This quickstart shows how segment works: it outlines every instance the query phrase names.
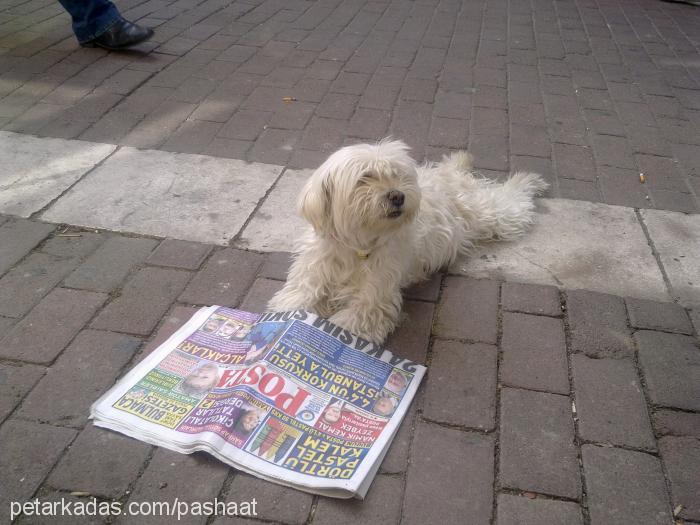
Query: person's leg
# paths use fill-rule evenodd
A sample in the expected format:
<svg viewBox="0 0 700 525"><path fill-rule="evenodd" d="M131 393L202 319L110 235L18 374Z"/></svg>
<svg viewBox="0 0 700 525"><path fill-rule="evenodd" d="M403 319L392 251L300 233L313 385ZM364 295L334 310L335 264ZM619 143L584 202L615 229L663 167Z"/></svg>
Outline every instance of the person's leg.
<svg viewBox="0 0 700 525"><path fill-rule="evenodd" d="M71 16L73 30L79 43L83 44L91 41L106 31L110 26L123 19L115 5L110 0L58 0Z"/></svg>
<svg viewBox="0 0 700 525"><path fill-rule="evenodd" d="M111 50L120 50L135 45L148 39L153 35L153 30L149 28L140 26L124 19L114 4L108 0L59 0L63 7L68 11L72 18L72 27L78 42L85 47L100 47Z"/></svg>

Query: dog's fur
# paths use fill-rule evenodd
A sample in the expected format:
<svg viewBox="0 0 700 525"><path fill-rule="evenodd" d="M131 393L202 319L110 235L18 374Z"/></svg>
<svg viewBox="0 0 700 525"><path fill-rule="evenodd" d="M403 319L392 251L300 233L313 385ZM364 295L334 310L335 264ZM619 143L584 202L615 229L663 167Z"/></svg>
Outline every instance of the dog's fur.
<svg viewBox="0 0 700 525"><path fill-rule="evenodd" d="M300 213L311 225L300 239L286 285L269 301L268 308L275 311L310 310L372 342L381 343L398 323L402 304L401 289L426 277L452 262L458 254L467 252L476 241L491 239L510 240L523 233L533 221L533 197L548 186L537 174L517 173L502 184L474 176L471 172L471 156L466 152L457 152L439 162L417 166L408 154L408 147L402 142L387 139L376 144L362 144L345 147L334 153L315 171L302 190L298 205ZM399 205L400 198L396 192L404 194L403 203Z"/></svg>

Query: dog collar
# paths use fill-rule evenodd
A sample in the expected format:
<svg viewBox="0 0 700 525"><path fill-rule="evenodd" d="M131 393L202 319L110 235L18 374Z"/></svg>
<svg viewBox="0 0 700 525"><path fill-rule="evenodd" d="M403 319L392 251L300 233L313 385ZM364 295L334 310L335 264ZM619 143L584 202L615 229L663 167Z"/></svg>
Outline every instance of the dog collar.
<svg viewBox="0 0 700 525"><path fill-rule="evenodd" d="M366 260L370 256L371 252L372 251L362 250L358 250L357 249L356 254L359 259Z"/></svg>

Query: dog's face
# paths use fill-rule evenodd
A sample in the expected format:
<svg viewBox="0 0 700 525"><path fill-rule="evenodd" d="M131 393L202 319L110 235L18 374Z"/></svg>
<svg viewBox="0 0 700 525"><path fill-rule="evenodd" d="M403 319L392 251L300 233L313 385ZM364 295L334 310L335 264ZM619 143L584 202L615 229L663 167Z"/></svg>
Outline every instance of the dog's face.
<svg viewBox="0 0 700 525"><path fill-rule="evenodd" d="M357 249L371 248L378 239L391 234L414 219L420 205L420 191L417 181L416 165L407 153L408 147L401 141L383 141L375 145L361 144L343 148L334 153L314 172L302 191L299 202L299 212L314 228L319 235L328 236Z"/></svg>

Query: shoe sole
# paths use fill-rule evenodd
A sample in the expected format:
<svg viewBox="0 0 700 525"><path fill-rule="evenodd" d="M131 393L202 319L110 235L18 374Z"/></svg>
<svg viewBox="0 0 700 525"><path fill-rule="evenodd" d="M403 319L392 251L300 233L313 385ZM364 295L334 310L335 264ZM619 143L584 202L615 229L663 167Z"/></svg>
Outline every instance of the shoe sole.
<svg viewBox="0 0 700 525"><path fill-rule="evenodd" d="M100 48L112 51L116 51L125 50L149 40L153 35L152 33L141 39L133 42L123 46L108 46L99 44L93 41L88 42L79 44L81 47L90 48Z"/></svg>

